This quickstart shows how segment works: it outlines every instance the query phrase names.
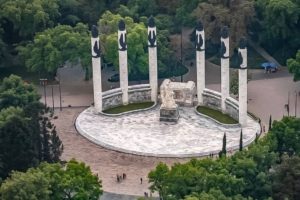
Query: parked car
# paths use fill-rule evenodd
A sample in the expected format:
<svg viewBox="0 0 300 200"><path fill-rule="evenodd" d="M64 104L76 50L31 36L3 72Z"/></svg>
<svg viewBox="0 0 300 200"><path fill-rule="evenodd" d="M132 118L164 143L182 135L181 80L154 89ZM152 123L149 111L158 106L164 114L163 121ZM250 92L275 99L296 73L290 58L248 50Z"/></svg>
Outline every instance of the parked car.
<svg viewBox="0 0 300 200"><path fill-rule="evenodd" d="M113 75L109 78L108 77L108 81L113 82L118 82L119 80L119 74L118 73Z"/></svg>

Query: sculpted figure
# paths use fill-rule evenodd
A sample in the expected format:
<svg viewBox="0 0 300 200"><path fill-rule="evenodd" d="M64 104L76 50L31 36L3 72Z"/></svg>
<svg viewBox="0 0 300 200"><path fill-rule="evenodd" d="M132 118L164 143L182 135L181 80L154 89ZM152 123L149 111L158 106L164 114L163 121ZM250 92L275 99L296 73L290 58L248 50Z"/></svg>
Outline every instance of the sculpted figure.
<svg viewBox="0 0 300 200"><path fill-rule="evenodd" d="M199 51L203 51L204 49L202 48L204 41L201 34L199 33L202 32L204 30L203 27L202 23L200 21L197 23L196 30L196 50Z"/></svg>
<svg viewBox="0 0 300 200"><path fill-rule="evenodd" d="M126 34L125 23L123 20L120 20L119 23L119 30L121 33L118 41L119 43L119 49L120 51L124 51L127 50L126 38Z"/></svg>
<svg viewBox="0 0 300 200"><path fill-rule="evenodd" d="M174 98L174 93L170 87L169 88L169 83L168 83L163 87L162 94L162 107L171 108L176 107L176 104Z"/></svg>

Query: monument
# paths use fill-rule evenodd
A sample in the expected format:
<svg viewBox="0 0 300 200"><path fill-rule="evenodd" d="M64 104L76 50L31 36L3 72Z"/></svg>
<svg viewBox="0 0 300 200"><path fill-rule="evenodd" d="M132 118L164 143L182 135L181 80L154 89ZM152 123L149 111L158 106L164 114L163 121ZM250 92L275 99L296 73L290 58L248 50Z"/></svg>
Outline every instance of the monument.
<svg viewBox="0 0 300 200"><path fill-rule="evenodd" d="M200 157L218 153L221 149L224 132L230 133L227 137L228 150L238 150L240 138L240 130L243 129L243 145L247 146L255 140L257 133L261 131L260 125L254 119L247 115L247 51L245 38L240 42L238 53L240 67L239 72L239 101L229 96L229 40L228 27L223 27L221 35L221 92L215 91L205 87L205 46L204 29L201 23L197 23L196 34L196 44L195 48L197 63L197 86L192 80L185 83L179 82L173 82L168 79L164 80L160 87L160 98L158 98L157 55L157 38L154 20L150 18L148 24L148 32L147 36L149 59L149 84L128 85L128 74L126 32L124 20L119 22L118 41L120 80L120 88L116 88L103 92L101 86L100 50L98 28L94 26L92 30L91 48L93 68L94 105L80 113L75 122L76 130L90 141L106 148L127 153L146 156L165 157ZM224 124L198 111L198 105L221 111L240 123ZM128 112L109 114L102 111L131 103L145 103L143 102L155 101L154 105L145 109L138 109ZM161 103L160 107L155 105Z"/></svg>
<svg viewBox="0 0 300 200"><path fill-rule="evenodd" d="M175 102L174 97L174 93L171 87L170 86L170 80L168 79L166 79L162 84L160 88L161 100L162 103L160 109L160 121L175 122L177 122L179 118L179 115L178 106Z"/></svg>
<svg viewBox="0 0 300 200"><path fill-rule="evenodd" d="M98 32L98 28L94 25L95 26L92 26L91 49L92 59L93 77L93 81L94 99L94 103L95 109L97 113L102 112L102 90L101 71L101 62L99 36Z"/></svg>
<svg viewBox="0 0 300 200"><path fill-rule="evenodd" d="M118 35L119 55L119 65L120 83L120 87L122 91L122 99L123 105L127 105L128 103L128 75L127 50L125 22L122 20L120 20L119 23Z"/></svg>
<svg viewBox="0 0 300 200"><path fill-rule="evenodd" d="M203 99L202 95L205 88L205 40L204 29L202 23L199 21L196 27L196 57L197 77L197 93L198 103L199 105L203 104Z"/></svg>
<svg viewBox="0 0 300 200"><path fill-rule="evenodd" d="M238 51L239 65L240 66L239 71L239 122L243 128L244 127L247 125L247 46L247 42L245 38L242 38L240 42Z"/></svg>
<svg viewBox="0 0 300 200"><path fill-rule="evenodd" d="M229 96L229 60L230 62L229 55L229 31L227 26L224 26L221 31L221 75L221 100L221 106L222 112L226 113L226 104L225 102L226 100Z"/></svg>
<svg viewBox="0 0 300 200"><path fill-rule="evenodd" d="M158 85L158 81L157 62L157 50L156 31L155 22L153 17L151 16L148 21L148 42L149 62L149 81L151 89L151 101L156 102L157 102Z"/></svg>

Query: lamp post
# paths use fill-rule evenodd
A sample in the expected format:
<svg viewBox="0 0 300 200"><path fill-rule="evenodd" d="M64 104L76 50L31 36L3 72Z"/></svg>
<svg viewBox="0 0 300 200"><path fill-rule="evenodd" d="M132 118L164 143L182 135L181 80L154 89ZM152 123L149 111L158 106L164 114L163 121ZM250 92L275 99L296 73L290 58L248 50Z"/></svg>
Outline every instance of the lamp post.
<svg viewBox="0 0 300 200"><path fill-rule="evenodd" d="M298 95L297 97L297 91L295 91L295 117L297 117L297 99Z"/></svg>
<svg viewBox="0 0 300 200"><path fill-rule="evenodd" d="M60 111L62 111L62 99L61 92L61 88L60 75L59 78L59 90L60 104Z"/></svg>
<svg viewBox="0 0 300 200"><path fill-rule="evenodd" d="M44 89L44 103L47 108L47 106L46 91L46 87L48 79L44 78L38 80L40 80L40 85L42 85Z"/></svg>
<svg viewBox="0 0 300 200"><path fill-rule="evenodd" d="M181 48L180 53L180 58L181 56L180 60L181 62L180 61L181 65L180 67L184 66L183 65L183 61L182 46L182 41L183 33L182 24L181 26L181 41L180 45L181 43L180 50ZM183 74L181 74L181 82L183 82ZM180 73L180 70L179 71Z"/></svg>
<svg viewBox="0 0 300 200"><path fill-rule="evenodd" d="M54 97L53 84L51 84L51 88L52 100L52 109L54 113Z"/></svg>

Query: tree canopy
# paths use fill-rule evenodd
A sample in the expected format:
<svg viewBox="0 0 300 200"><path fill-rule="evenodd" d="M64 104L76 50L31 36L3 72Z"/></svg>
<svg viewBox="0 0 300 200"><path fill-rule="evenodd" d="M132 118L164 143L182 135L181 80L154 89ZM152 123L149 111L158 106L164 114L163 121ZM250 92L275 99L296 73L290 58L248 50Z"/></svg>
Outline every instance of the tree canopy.
<svg viewBox="0 0 300 200"><path fill-rule="evenodd" d="M90 48L90 35L87 26L79 22L75 27L73 27L66 25L59 25L54 28L45 30L45 31L39 33L34 37L34 41L30 43L25 46L19 46L19 50L21 57L25 60L25 65L30 71L41 72L49 72L55 74L58 67L62 66L66 61L74 63L80 62L82 66L86 68L91 67Z"/></svg>
<svg viewBox="0 0 300 200"><path fill-rule="evenodd" d="M102 187L101 182L96 175L93 175L89 167L82 163L78 162L75 160L70 160L65 166L58 164L53 164L43 163L37 168L31 168L26 172L20 172L14 171L10 177L4 181L0 188L0 197L4 200L16 200L20 199L25 200L38 200L42 199L55 200L59 199L74 200L86 199L97 200L102 193Z"/></svg>
<svg viewBox="0 0 300 200"><path fill-rule="evenodd" d="M296 55L295 59L291 58L287 60L287 64L289 71L289 72L294 74L294 81L299 81L300 79L300 51L299 49Z"/></svg>
<svg viewBox="0 0 300 200"><path fill-rule="evenodd" d="M3 108L8 108L6 107L12 106L23 107L31 103L39 101L40 97L37 92L34 86L23 81L20 77L14 75L10 75L12 76L5 78L0 86L0 110Z"/></svg>
<svg viewBox="0 0 300 200"><path fill-rule="evenodd" d="M114 14L107 10L101 17L98 23L100 28L101 37L101 41L105 60L106 60L112 63L118 68L119 63L118 56L118 43L117 39L118 23L122 18L125 22L127 31L128 61L129 77L137 77L140 79L148 79L148 57L147 34L147 30L146 26L144 22L136 23L134 21L131 17L123 17L118 14ZM176 62L172 57L173 53L170 49L169 40L168 42L169 32L166 30L158 30L159 32L157 36L158 52L158 66L160 74L165 73L168 69L168 65L174 65L174 61ZM158 19L156 19L157 24L164 23Z"/></svg>
<svg viewBox="0 0 300 200"><path fill-rule="evenodd" d="M159 192L163 199L171 200L176 199L196 200L201 199L222 199L226 200L235 199L254 199L263 200L272 198L277 199L299 199L299 153L300 153L299 142L300 125L299 118L291 117L285 117L280 121L274 121L272 129L267 135L245 149L237 152L230 157L219 157L215 159L208 158L204 159L193 159L186 163L181 164L177 163L170 167L162 163L158 164L156 168L149 173L150 188L155 191Z"/></svg>
<svg viewBox="0 0 300 200"><path fill-rule="evenodd" d="M43 30L48 27L53 27L56 23L56 21L60 15L58 11L58 1L56 0L49 1L39 0L2 0L0 7L1 13L0 17L5 21L13 25L13 31L18 33L22 37L31 37L37 32Z"/></svg>
<svg viewBox="0 0 300 200"><path fill-rule="evenodd" d="M217 0L219 1L211 0L207 0L207 1L199 3L197 8L193 11L193 15L195 16L197 20L201 20L205 28L206 39L216 44L220 43L220 35L221 28L225 25L229 27L230 43L231 54L233 53L233 49L237 47L238 43L242 37L247 35L248 27L251 23L253 18L255 15L254 4L254 0L241 0L231 1Z"/></svg>
<svg viewBox="0 0 300 200"><path fill-rule="evenodd" d="M49 113L45 111L45 107L39 102L39 96L33 85L26 83L18 76L11 75L10 77L4 79L4 80L0 86L0 97L1 101L0 114L0 177L4 178L8 176L11 170L18 170L23 171L30 167L36 166L40 161L54 162L58 162L63 149L63 146L56 132L55 126L49 121Z"/></svg>

